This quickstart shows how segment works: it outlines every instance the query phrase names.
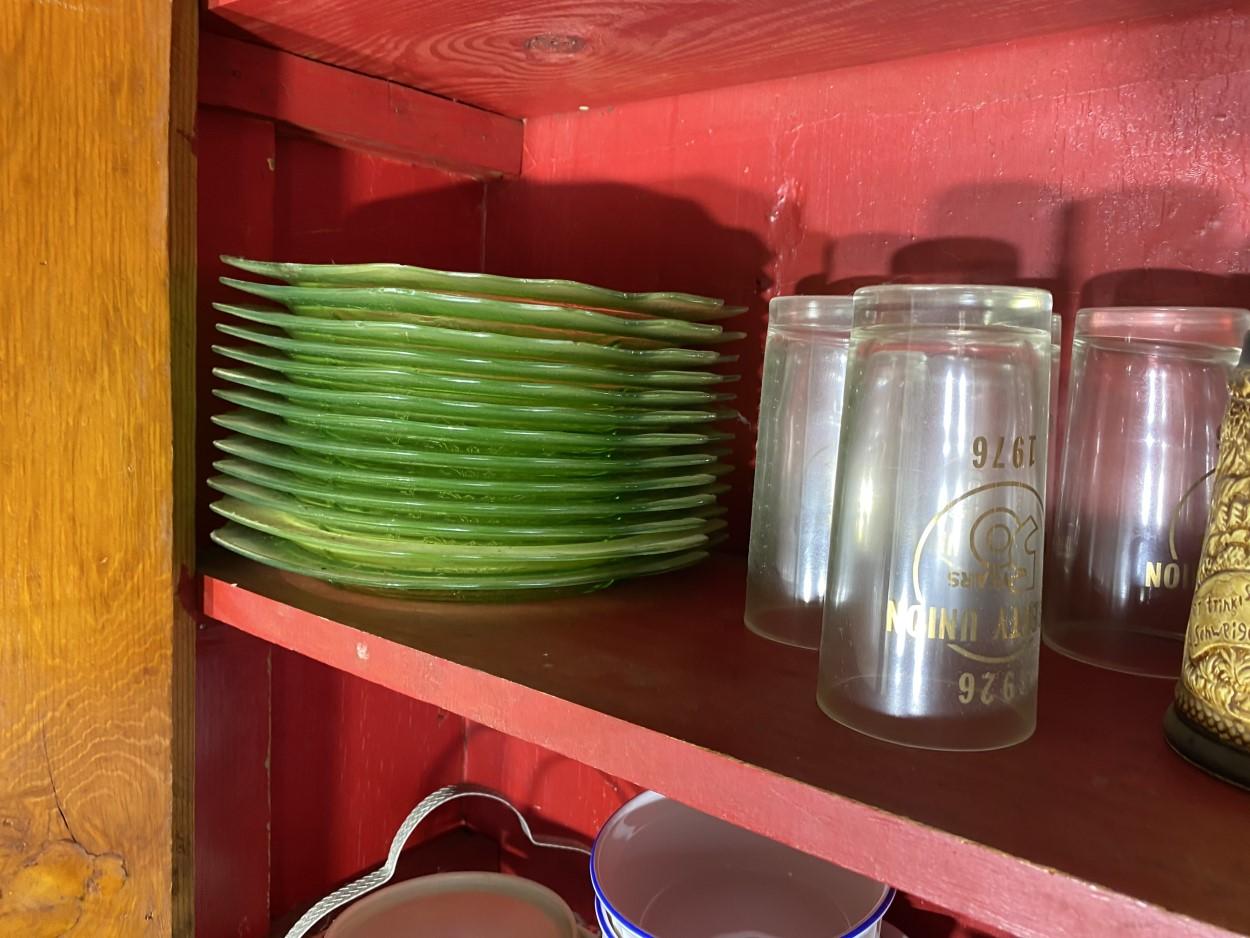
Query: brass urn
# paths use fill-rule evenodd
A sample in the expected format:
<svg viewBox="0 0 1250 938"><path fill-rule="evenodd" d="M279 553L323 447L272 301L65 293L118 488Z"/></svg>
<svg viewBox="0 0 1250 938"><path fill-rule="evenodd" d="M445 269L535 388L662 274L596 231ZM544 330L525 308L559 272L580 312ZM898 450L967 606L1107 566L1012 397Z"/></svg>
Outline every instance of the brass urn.
<svg viewBox="0 0 1250 938"><path fill-rule="evenodd" d="M1230 403L1222 427L1213 496L1186 636L1184 660L1173 703L1164 719L1168 743L1187 760L1230 782L1250 789L1250 335L1232 381Z"/></svg>

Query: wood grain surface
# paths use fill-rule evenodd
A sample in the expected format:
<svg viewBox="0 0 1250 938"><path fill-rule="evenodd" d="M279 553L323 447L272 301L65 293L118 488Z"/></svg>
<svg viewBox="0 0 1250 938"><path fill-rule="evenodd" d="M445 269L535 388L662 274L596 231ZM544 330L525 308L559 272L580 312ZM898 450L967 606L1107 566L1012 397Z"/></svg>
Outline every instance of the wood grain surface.
<svg viewBox="0 0 1250 938"><path fill-rule="evenodd" d="M518 174L521 162L523 127L522 122L385 81L318 63L274 49L206 33L201 45L200 102L204 105L227 108L276 121L335 144L476 175Z"/></svg>
<svg viewBox="0 0 1250 938"><path fill-rule="evenodd" d="M168 137L168 277L170 340L169 374L173 453L171 485L174 503L171 575L173 579L171 647L171 742L170 791L173 846L171 896L171 935L194 934L195 906L196 740L195 736L198 609L190 588L196 568L196 432L198 407L195 371L197 356L196 306L197 288L197 157L195 145L198 91L199 8L188 0L171 2L171 42L168 87L170 122Z"/></svg>
<svg viewBox="0 0 1250 938"><path fill-rule="evenodd" d="M209 0L208 7L231 23L280 48L513 116L529 116L597 107L972 46L1119 20L1193 11L1217 4L1204 0L668 0L456 0Z"/></svg>
<svg viewBox="0 0 1250 938"><path fill-rule="evenodd" d="M632 782L886 882L1008 934L1030 938L1087 938L1095 921L1098 934L1149 938L1250 936L1244 885L1250 875L1250 813L1245 794L1184 763L1165 744L1160 721L1173 693L1169 682L1096 670L1045 651L1042 657L1038 729L1029 742L993 753L952 753L910 749L871 739L833 723L815 706L815 655L759 639L742 626L744 563L724 555L686 573L635 581L589 596L508 606L414 602L362 596L225 555L206 560L205 614L284 647ZM537 809L577 828L578 806L550 806L538 797ZM544 773L586 771L553 763Z"/></svg>
<svg viewBox="0 0 1250 938"><path fill-rule="evenodd" d="M27 937L185 934L190 925L189 811L190 641L186 618L175 613L175 584L191 569L186 520L191 490L174 475L188 470L189 437L173 431L175 407L184 421L189 403L188 332L193 246L190 130L194 97L194 9L146 0L17 0L0 8L0 257L0 284L6 299L0 343L0 935Z"/></svg>

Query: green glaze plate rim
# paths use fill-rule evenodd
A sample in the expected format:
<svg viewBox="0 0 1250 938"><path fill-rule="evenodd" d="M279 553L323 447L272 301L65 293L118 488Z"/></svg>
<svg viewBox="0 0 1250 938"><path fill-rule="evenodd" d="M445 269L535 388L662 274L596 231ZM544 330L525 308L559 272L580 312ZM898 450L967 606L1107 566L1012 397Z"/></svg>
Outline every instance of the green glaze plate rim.
<svg viewBox="0 0 1250 938"><path fill-rule="evenodd" d="M283 511L252 504L228 496L214 501L209 508L228 520L298 544L309 550L339 555L354 566L374 568L395 565L425 565L424 573L443 575L458 566L474 566L473 572L490 572L483 567L501 567L541 569L579 568L641 556L655 556L698 549L707 544L709 534L727 526L721 518L706 523L703 530L660 533L581 542L491 545L441 540L428 540L332 530L293 517Z"/></svg>
<svg viewBox="0 0 1250 938"><path fill-rule="evenodd" d="M393 367L452 375L489 377L499 380L528 380L625 388L629 387L660 388L702 387L736 382L740 376L705 370L660 370L635 372L604 366L507 358L493 358L488 355L454 355L442 350L383 347L336 342L318 342L226 323L218 323L216 329L226 335L307 358L336 362L366 362Z"/></svg>
<svg viewBox="0 0 1250 938"><path fill-rule="evenodd" d="M686 407L701 407L734 400L735 394L690 389L606 388L554 382L541 382L422 372L416 369L368 364L310 361L286 355L231 346L213 345L211 351L230 360L281 373L290 377L337 387L371 389L382 386L434 392L468 398L539 403L545 398L585 407L668 409Z"/></svg>
<svg viewBox="0 0 1250 938"><path fill-rule="evenodd" d="M702 321L725 318L744 312L746 307L726 306L721 299L679 292L624 292L569 280L542 278L516 278L484 273L449 271L392 263L346 264L309 264L252 260L236 256L220 255L221 262L253 274L300 285L403 286L457 293L523 298L567 305L588 305L606 309L636 312Z"/></svg>
<svg viewBox="0 0 1250 938"><path fill-rule="evenodd" d="M710 350L682 348L634 349L571 340L518 336L489 332L453 329L401 321L302 315L254 306L215 302L212 308L246 321L279 329L296 338L304 338L303 332L330 338L364 338L384 346L392 345L440 348L540 361L581 363L633 370L666 370L709 367L738 361L739 356Z"/></svg>
<svg viewBox="0 0 1250 938"><path fill-rule="evenodd" d="M605 432L499 427L472 424L438 423L411 419L339 413L300 405L276 396L247 390L221 388L212 390L213 395L240 407L281 418L291 427L305 427L332 438L399 443L416 451L436 450L448 457L455 452L476 455L491 453L515 456L577 454L613 456L657 449L682 449L728 442L733 434L709 430L702 432Z"/></svg>
<svg viewBox="0 0 1250 938"><path fill-rule="evenodd" d="M278 303L297 312L308 310L366 310L460 320L470 320L477 324L474 328L488 330L491 323L513 330L542 330L541 334L559 332L606 336L621 340L644 340L665 345L709 345L726 343L745 338L745 333L726 331L719 325L667 318L627 318L583 308L488 298L399 287L363 287L295 286L287 284L265 284L228 277L220 277L223 285Z"/></svg>
<svg viewBox="0 0 1250 938"><path fill-rule="evenodd" d="M572 523L567 520L553 524L524 525L511 521L505 524L484 522L473 523L411 517L392 513L371 513L309 503L283 491L224 474L209 477L207 485L223 495L248 503L284 512L312 523L366 533L387 534L404 537L487 543L577 542L635 535L670 533L699 530L708 533L710 524L723 517L728 509L713 505L697 508L676 517L628 522L613 520L596 523Z"/></svg>
<svg viewBox="0 0 1250 938"><path fill-rule="evenodd" d="M231 453L238 452L223 448L231 457L213 462L214 471L242 480L281 490L315 504L327 502L355 507L363 511L405 512L424 517L458 518L467 520L540 519L544 522L591 519L610 521L641 515L673 514L715 506L717 496L729 489L724 483L713 483L658 497L649 491L612 499L594 497L584 500L569 498L551 502L491 502L462 499L416 498L391 491L360 487L336 474L303 476L289 469Z"/></svg>
<svg viewBox="0 0 1250 938"><path fill-rule="evenodd" d="M270 377L271 372L255 369L239 369L214 367L211 374L228 382L310 406L324 406L339 412L378 416L406 414L488 425L585 429L601 431L629 427L663 427L708 424L736 419L739 415L733 409L635 410L579 407L563 405L535 405L459 399L441 399L428 395L372 391L347 391L304 384L281 377Z"/></svg>
<svg viewBox="0 0 1250 938"><path fill-rule="evenodd" d="M709 556L706 551L699 550L657 558L638 559L596 569L529 576L434 577L347 569L333 565L325 559L281 539L231 523L210 533L211 540L223 547L257 562L293 573L340 585L353 586L383 593L415 593L426 599L474 599L480 601L511 599L520 594L544 593L589 592L606 587L620 579L669 572L690 566Z"/></svg>
<svg viewBox="0 0 1250 938"><path fill-rule="evenodd" d="M361 459L361 444L303 442L303 435L282 426L269 426L246 415L215 415L212 422L239 435L269 444L269 448L253 447L273 464L279 457L288 460L277 467L329 477L332 467L339 477L366 486L397 488L408 491L458 491L485 496L507 493L564 496L580 493L598 493L655 491L714 483L733 468L716 461L705 465L648 467L651 472L622 470L606 473L597 469L569 470L563 464L551 466L552 459L528 458L521 465L507 464L505 468L519 473L521 478L429 473L429 469L446 469L445 463L425 464L416 462L412 453L388 447L371 448L365 455L377 464L344 463L341 458ZM244 454L235 435L214 441L219 450L261 462L263 457ZM398 471L411 465L427 471L424 475ZM490 462L481 467L486 471L500 468ZM270 451L275 444L283 449L281 453ZM534 478L545 474L552 481Z"/></svg>

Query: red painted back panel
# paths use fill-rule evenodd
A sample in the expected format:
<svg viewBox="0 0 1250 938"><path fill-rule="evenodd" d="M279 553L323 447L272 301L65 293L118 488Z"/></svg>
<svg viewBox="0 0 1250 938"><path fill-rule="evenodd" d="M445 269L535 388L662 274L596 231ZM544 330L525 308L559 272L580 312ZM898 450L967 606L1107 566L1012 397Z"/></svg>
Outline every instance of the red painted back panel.
<svg viewBox="0 0 1250 938"><path fill-rule="evenodd" d="M274 251L275 193L274 159L276 154L275 127L269 122L214 108L200 107L197 116L197 181L198 189L197 250L197 405L197 536L201 549L208 544L208 534L221 520L207 509L214 497L203 481L212 473L211 464L220 456L210 443L221 433L208 418L230 408L207 391L216 384L210 371L217 362L210 346L221 339L214 326L225 317L211 308L212 302L230 299L235 292L217 282L229 270L218 258L223 253L268 256Z"/></svg>
<svg viewBox="0 0 1250 938"><path fill-rule="evenodd" d="M400 821L418 799L463 774L463 720L284 651L272 655L272 713L270 709L270 647L239 636L233 643L211 628L199 644L198 934L208 937L267 934L270 910L277 921L381 860ZM208 414L226 409L209 396L215 323L226 317L211 310L211 300L241 297L215 281L225 269L216 258L220 252L309 261L402 261L467 270L480 269L484 191L482 182L278 132L269 122L204 107L199 120L200 188L200 417L199 460L201 478L208 476L214 455L210 440L222 433L207 422ZM204 537L219 522L205 508L212 495L203 489L199 529ZM454 812L422 833L424 839L460 816Z"/></svg>
<svg viewBox="0 0 1250 938"><path fill-rule="evenodd" d="M415 804L436 788L459 779L463 761L463 722L460 718L288 652L273 649L272 864L271 906L275 920L310 904L336 886L381 862L401 821ZM447 826L433 819L409 842L414 845Z"/></svg>
<svg viewBox="0 0 1250 938"><path fill-rule="evenodd" d="M589 845L604 822L622 804L640 791L639 787L529 743L476 724L468 724L465 779L491 788L507 796L524 814L539 839L557 837ZM588 879L588 859L575 853L533 847L523 836L515 820L502 808L466 801L466 816L473 827L497 837L502 845L501 868L546 884L563 896L584 919L593 921L593 893Z"/></svg>
<svg viewBox="0 0 1250 938"><path fill-rule="evenodd" d="M340 883L381 862L397 827L410 809L429 792L460 778L463 766L463 720L287 652L273 652L273 845L271 905L275 919L310 903ZM480 269L484 193L482 182L296 136L280 134L276 145L275 258L321 262L391 261L468 270ZM438 831L459 814L449 809L448 819L423 827L414 844Z"/></svg>
<svg viewBox="0 0 1250 938"><path fill-rule="evenodd" d="M1067 323L1080 303L1250 302L1250 151L1245 133L1250 104L1250 16L1222 12L1208 17L1076 33L528 121L523 177L490 184L487 267L494 272L575 277L627 289L666 288L710 293L748 304L739 407L754 419L768 284L777 292L839 293L885 277L1041 284L1052 289ZM748 516L753 432L742 432L731 504L736 543L743 544Z"/></svg>
<svg viewBox="0 0 1250 938"><path fill-rule="evenodd" d="M205 117L200 129L203 248L259 253L269 237L275 257L309 260L394 260L465 269L478 268L486 226L486 269L509 273L576 277L629 289L688 289L751 304L743 353L742 410L754 412L766 300L771 291L839 292L882 278L957 279L1046 284L1068 320L1080 302L1250 302L1250 179L1244 122L1250 107L1250 18L1220 13L1192 20L1056 37L529 121L524 179L491 183L487 217L480 183L291 136L245 118ZM547 829L589 833L634 789L515 740L473 727L465 754L460 720L287 653L273 653L273 910L278 918L381 859L395 827L411 805L439 785L462 776L502 789ZM246 696L228 684L225 653L209 665L214 691L199 701L205 731L237 719ZM732 505L739 545L749 516L751 431L742 432ZM234 769L222 758L200 765L201 799L214 798ZM258 747L260 724L250 723L236 734L243 755ZM264 684L252 657L238 679ZM574 879L514 859L506 861L539 875ZM201 805L215 818L227 818L229 801ZM219 882L201 879L215 890L201 905L222 907ZM256 159L272 148L272 186ZM258 857L242 853L238 870L257 871ZM219 928L203 917L200 934L236 934ZM268 810L258 791L253 808Z"/></svg>
<svg viewBox="0 0 1250 938"><path fill-rule="evenodd" d="M199 632L197 643L196 777L195 830L196 934L205 938L264 938L269 932L269 765L270 645L232 628L211 622Z"/></svg>
<svg viewBox="0 0 1250 938"><path fill-rule="evenodd" d="M278 136L275 230L276 256L284 260L346 263L376 261L408 262L433 267L469 270L480 270L485 187L481 181L297 136Z"/></svg>
<svg viewBox="0 0 1250 938"><path fill-rule="evenodd" d="M269 645L232 629L210 623L197 636L196 801L196 933L205 938L262 938L269 930ZM274 174L270 164L275 148L274 127L267 122L215 109L201 108L197 119L198 195L197 387L197 536L202 550L218 520L207 508L213 496L204 484L215 458L211 442L218 432L208 417L227 408L210 394L214 324L220 316L209 305L228 291L216 282L224 268L217 256L226 251L267 255L273 251Z"/></svg>

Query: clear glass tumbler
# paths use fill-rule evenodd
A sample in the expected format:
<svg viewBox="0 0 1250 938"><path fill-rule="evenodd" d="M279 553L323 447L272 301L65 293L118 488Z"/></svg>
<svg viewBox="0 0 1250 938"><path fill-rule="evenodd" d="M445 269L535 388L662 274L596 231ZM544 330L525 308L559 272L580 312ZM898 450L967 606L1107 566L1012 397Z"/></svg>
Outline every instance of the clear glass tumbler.
<svg viewBox="0 0 1250 938"><path fill-rule="evenodd" d="M811 649L818 648L828 565L830 524L851 321L851 298L834 296L784 296L770 301L761 397L745 611L746 626L766 638Z"/></svg>
<svg viewBox="0 0 1250 938"><path fill-rule="evenodd" d="M1000 748L1027 739L1035 725L1051 350L1051 295L1044 290L977 286L877 286L856 291L819 668L818 702L828 715L851 728L882 739L925 748L971 750Z"/></svg>
<svg viewBox="0 0 1250 938"><path fill-rule="evenodd" d="M1057 490L1059 440L1057 430L1057 421L1059 409L1059 394L1061 373L1062 331L1062 317L1058 314L1051 314L1051 356L1049 398L1049 415L1045 494L1046 517L1048 522L1047 531L1050 530L1049 521L1053 516Z"/></svg>
<svg viewBox="0 0 1250 938"><path fill-rule="evenodd" d="M1212 493L1211 473L1216 460L1218 428L1228 401L1228 381L1250 322L1250 311L1224 308L1124 308L1084 309L1078 314L1074 336L1066 434L1058 496L1047 560L1045 634L1047 644L1070 657L1120 671L1173 678L1179 673L1197 562Z"/></svg>

